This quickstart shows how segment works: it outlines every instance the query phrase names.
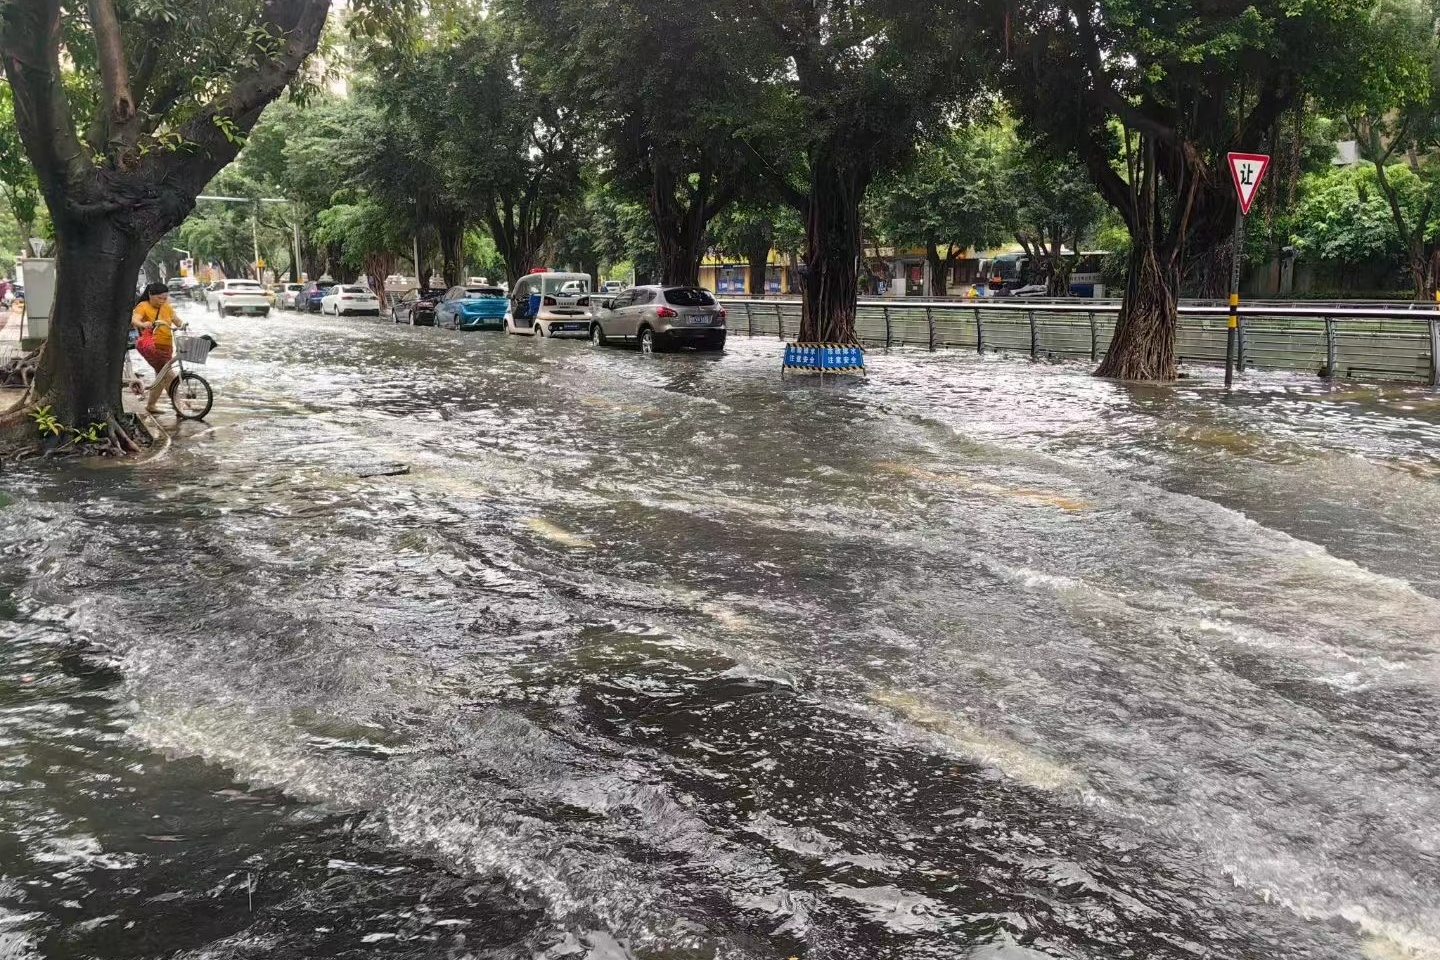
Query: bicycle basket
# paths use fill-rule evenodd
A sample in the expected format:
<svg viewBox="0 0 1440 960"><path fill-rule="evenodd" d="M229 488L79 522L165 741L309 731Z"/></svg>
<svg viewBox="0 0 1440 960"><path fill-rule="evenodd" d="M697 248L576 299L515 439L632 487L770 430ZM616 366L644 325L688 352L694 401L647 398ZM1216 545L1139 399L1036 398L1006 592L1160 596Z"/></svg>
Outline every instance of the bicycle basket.
<svg viewBox="0 0 1440 960"><path fill-rule="evenodd" d="M177 356L185 363L198 364L204 364L211 348L211 341L203 337L193 337L181 336L175 338L175 347Z"/></svg>

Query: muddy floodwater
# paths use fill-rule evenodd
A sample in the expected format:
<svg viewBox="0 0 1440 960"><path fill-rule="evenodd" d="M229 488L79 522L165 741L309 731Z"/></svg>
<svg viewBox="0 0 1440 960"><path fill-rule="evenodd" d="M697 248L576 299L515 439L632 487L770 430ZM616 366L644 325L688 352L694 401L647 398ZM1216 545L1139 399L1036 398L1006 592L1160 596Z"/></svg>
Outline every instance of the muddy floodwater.
<svg viewBox="0 0 1440 960"><path fill-rule="evenodd" d="M193 315L223 343L205 370L218 395L209 423L184 425L166 457L140 466L8 465L0 475L0 958L490 958L550 960L1205 958L1209 960L1437 960L1440 938L1440 396L1428 390L1250 373L1228 401L1212 369L1169 387L1129 387L1093 380L1084 368L954 352L872 354L870 380L780 379L778 341L735 339L724 356L666 355L326 318L221 319Z"/></svg>

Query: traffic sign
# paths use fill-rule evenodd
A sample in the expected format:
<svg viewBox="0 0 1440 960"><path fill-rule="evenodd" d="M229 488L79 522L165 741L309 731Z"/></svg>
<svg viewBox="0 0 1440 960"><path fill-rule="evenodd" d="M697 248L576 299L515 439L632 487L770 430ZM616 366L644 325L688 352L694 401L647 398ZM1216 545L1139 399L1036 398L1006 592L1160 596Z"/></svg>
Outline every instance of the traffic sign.
<svg viewBox="0 0 1440 960"><path fill-rule="evenodd" d="M1242 214L1248 215L1257 192L1270 163L1270 157L1266 155L1233 152L1228 154L1228 158L1230 169L1239 200Z"/></svg>

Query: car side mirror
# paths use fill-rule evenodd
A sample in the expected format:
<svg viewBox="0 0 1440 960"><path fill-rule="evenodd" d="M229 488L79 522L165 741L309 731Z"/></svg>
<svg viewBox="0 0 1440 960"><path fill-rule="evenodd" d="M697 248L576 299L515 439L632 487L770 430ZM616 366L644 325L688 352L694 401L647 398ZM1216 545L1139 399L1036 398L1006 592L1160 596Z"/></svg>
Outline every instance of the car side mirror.
<svg viewBox="0 0 1440 960"><path fill-rule="evenodd" d="M609 298L602 300L601 305L603 309L613 311L615 307L615 302L614 298Z"/></svg>

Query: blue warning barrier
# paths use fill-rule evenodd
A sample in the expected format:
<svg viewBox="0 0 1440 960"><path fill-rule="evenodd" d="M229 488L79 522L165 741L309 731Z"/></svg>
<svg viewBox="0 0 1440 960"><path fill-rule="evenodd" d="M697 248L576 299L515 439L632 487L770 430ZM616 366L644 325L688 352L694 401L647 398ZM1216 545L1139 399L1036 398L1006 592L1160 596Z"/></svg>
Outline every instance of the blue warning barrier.
<svg viewBox="0 0 1440 960"><path fill-rule="evenodd" d="M787 370L797 370L824 373L865 373L865 349L854 344L795 343L786 345L782 365L782 374Z"/></svg>

